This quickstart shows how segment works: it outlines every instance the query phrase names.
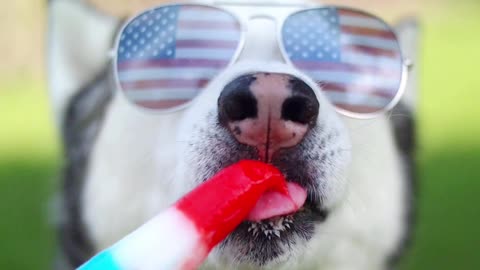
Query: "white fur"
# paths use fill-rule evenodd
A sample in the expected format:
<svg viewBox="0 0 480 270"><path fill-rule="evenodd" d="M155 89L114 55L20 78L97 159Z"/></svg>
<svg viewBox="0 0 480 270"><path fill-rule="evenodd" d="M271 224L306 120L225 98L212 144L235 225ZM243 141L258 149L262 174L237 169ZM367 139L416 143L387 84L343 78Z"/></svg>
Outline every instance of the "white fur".
<svg viewBox="0 0 480 270"><path fill-rule="evenodd" d="M305 257L309 264L317 266L310 269L383 269L383 259L395 250L398 241L402 236L403 222L405 215L405 203L403 195L405 181L399 164L398 155L386 117L368 121L358 121L345 119L347 123L353 143L352 153L353 157L350 173L350 184L347 197L342 204L327 220L325 224L321 224L318 228L318 235L307 250Z"/></svg>
<svg viewBox="0 0 480 270"><path fill-rule="evenodd" d="M216 106L217 99L223 86L238 75L251 71L281 72L295 75L314 85L308 78L283 62L276 42L272 23L267 20L251 20L249 24L246 46L237 63L215 79L188 110L170 114L152 114L132 106L116 91L92 154L85 187L83 193L83 216L89 234L98 250L104 249L142 224L196 185L194 173L188 161L196 158L200 160L209 158L208 153L192 153L188 145L196 135L194 125L197 129L203 125L210 109ZM333 129L342 131L342 136L335 143L347 153L342 161L347 167L350 153L352 160L346 172L348 177L337 176L333 184L326 185L326 205L335 209L326 222L318 225L316 236L308 243L308 247L292 252L283 266L275 265L274 269L375 270L383 269L385 257L394 250L402 236L405 213L405 183L387 114L372 120L355 120L338 116L318 88L314 88L321 105L321 119ZM56 72L50 79L54 105L59 116L72 92L95 74L103 62L113 31L112 20L101 20L95 21L94 17L76 16L86 27L76 31L97 31L94 38L90 35L85 35L85 40L97 40L97 45L85 49L91 57L86 61L72 65L65 50L78 42L61 39L54 45L51 68ZM218 254L213 254L206 265L226 269L229 265L217 261Z"/></svg>
<svg viewBox="0 0 480 270"><path fill-rule="evenodd" d="M178 136L175 127L179 118L178 114L160 115L152 115L136 108L126 102L123 96L117 94L114 98L90 161L91 166L88 175L83 198L85 207L84 218L96 245L100 248L105 248L116 241L127 232L131 231L173 202L172 194L172 186L175 182L175 171L177 155L175 144Z"/></svg>
<svg viewBox="0 0 480 270"><path fill-rule="evenodd" d="M48 68L56 72L48 72L48 78L49 88L55 117L59 125L68 101L75 93L79 88L84 86L97 74L102 70L109 59L108 51L111 47L113 38L118 20L95 12L81 1L69 0L60 0L56 1L52 1L49 7Z"/></svg>

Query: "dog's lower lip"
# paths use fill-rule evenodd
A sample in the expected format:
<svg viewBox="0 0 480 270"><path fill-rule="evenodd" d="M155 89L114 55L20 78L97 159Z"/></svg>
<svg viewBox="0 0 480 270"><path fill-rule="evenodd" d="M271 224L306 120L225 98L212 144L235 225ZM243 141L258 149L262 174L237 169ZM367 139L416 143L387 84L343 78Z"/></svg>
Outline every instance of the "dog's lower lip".
<svg viewBox="0 0 480 270"><path fill-rule="evenodd" d="M284 218L291 217L298 213L302 213L302 212L306 211L306 210L305 206L303 206L300 208L295 212L289 214L276 216L261 220L257 221L248 221L252 223L268 222L275 221L281 218Z"/></svg>
<svg viewBox="0 0 480 270"><path fill-rule="evenodd" d="M323 208L320 206L321 204L311 199L309 195L305 204L305 210L303 211L310 211L310 212L314 218L315 221L319 222L323 222L328 216L329 212L328 210Z"/></svg>

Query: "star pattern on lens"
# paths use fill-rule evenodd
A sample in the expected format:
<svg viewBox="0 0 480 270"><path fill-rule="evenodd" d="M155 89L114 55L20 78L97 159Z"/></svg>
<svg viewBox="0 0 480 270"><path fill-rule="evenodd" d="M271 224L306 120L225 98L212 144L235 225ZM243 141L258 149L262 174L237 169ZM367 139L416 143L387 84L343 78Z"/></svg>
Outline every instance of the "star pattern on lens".
<svg viewBox="0 0 480 270"><path fill-rule="evenodd" d="M286 21L282 31L285 48L291 60L307 60L338 61L340 58L340 42L339 19L335 8L323 8L300 13L296 16L292 16Z"/></svg>
<svg viewBox="0 0 480 270"><path fill-rule="evenodd" d="M176 29L179 7L174 6L149 11L139 18L130 23L126 28L123 33L120 40L120 44L118 49L120 61L135 58L156 59L169 58L173 58L175 53L175 45Z"/></svg>

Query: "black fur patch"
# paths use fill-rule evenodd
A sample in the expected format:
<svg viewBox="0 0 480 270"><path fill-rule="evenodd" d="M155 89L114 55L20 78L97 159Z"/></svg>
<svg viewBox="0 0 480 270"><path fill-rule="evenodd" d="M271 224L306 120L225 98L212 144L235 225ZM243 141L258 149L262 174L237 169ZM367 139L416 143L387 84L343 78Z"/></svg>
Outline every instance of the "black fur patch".
<svg viewBox="0 0 480 270"><path fill-rule="evenodd" d="M66 162L63 174L63 200L62 204L64 217L59 227L59 236L60 246L65 260L73 269L79 266L92 256L94 252L90 241L87 235L81 216L81 198L85 175L88 165L89 156L98 133L99 133L106 109L112 97L113 75L109 64L98 77L93 80L75 95L71 100L66 110L65 117L63 121L62 129L64 146L64 153Z"/></svg>
<svg viewBox="0 0 480 270"><path fill-rule="evenodd" d="M404 221L405 232L404 230L403 238L396 251L392 254L388 260L389 269L394 268L402 257L412 240L413 229L415 224L415 205L417 185L416 182L416 175L415 156L417 147L416 138L416 126L415 117L411 110L403 103L399 103L393 110L390 118L397 146L401 154L406 180L405 202L407 203L407 209Z"/></svg>

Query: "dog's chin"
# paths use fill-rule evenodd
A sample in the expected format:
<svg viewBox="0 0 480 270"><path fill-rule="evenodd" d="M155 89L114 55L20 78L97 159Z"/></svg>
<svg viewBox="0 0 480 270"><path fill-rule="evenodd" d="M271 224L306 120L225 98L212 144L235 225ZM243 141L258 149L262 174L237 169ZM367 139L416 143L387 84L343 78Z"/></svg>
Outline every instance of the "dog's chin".
<svg viewBox="0 0 480 270"><path fill-rule="evenodd" d="M280 264L288 259L293 254L299 251L313 237L315 229L315 225L324 221L327 217L328 211L319 208L318 203L314 201L309 197L303 207L295 213L285 216L281 216L272 218L258 222L246 221L239 225L236 230L229 235L226 240L221 243L218 249L221 255L231 263L241 265L246 265L256 267L260 267L272 264Z"/></svg>
<svg viewBox="0 0 480 270"><path fill-rule="evenodd" d="M318 190L314 188L315 184L307 180L308 184L304 181L295 181L306 189L308 194L305 204L296 212L289 215L275 217L257 222L249 221L245 221L236 228L219 246L217 251L230 263L238 265L246 265L254 268L281 263L289 259L290 256L300 250L313 236L315 232L315 226L327 219L328 211L321 207L321 196L317 194ZM285 166L286 162L275 161L271 162L276 166L286 175L291 175L291 166ZM295 175L297 179L312 179L303 173L302 167L297 167ZM299 163L288 158L289 163Z"/></svg>

